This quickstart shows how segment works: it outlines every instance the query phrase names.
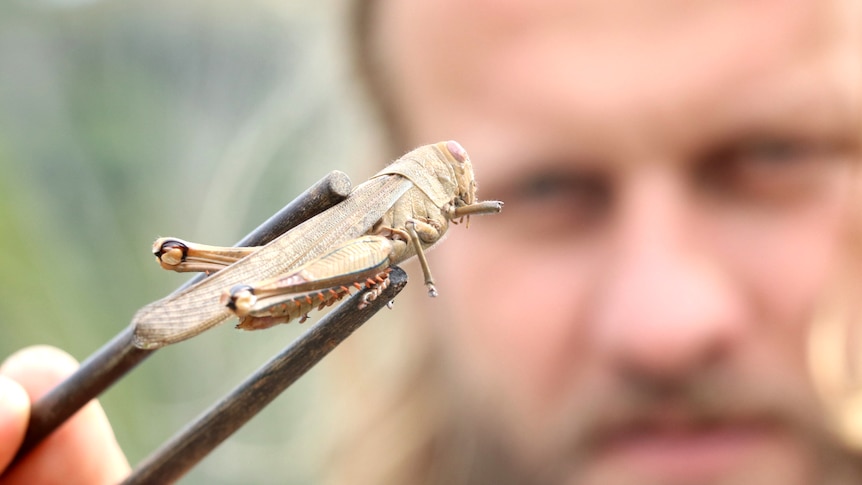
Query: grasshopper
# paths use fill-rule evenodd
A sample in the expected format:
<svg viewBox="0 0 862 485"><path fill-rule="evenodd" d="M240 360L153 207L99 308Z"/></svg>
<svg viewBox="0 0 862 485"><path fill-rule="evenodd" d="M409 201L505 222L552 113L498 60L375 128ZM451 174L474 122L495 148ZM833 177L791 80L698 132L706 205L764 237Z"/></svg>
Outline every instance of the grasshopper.
<svg viewBox="0 0 862 485"><path fill-rule="evenodd" d="M364 305L376 298L387 286L389 268L414 256L418 257L430 297L438 294L424 252L442 239L451 223L469 222L469 215L499 213L504 203L498 201L476 201L477 188L469 156L458 142L448 141L420 147L406 154L354 189L346 200L303 223L262 247L228 248L191 243L175 238L160 238L153 244L153 252L162 267L179 272L202 271L213 274L196 285L141 308L133 318L136 345L141 348L156 348L192 337L234 315L239 317L238 328L249 330L266 328L295 319L304 321L310 311L327 307L349 294L351 288L367 290L360 305Z"/></svg>

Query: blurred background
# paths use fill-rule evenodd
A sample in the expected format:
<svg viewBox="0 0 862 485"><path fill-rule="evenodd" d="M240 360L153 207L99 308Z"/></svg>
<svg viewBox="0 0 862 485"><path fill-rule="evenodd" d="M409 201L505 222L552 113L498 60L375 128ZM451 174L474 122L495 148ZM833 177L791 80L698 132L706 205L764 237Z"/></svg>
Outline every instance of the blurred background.
<svg viewBox="0 0 862 485"><path fill-rule="evenodd" d="M13 0L0 2L0 327L0 358L30 344L58 345L82 361L126 326L137 308L170 292L188 277L160 271L149 249L156 236L172 236L213 244L230 245L327 172L335 168L347 172L356 185L376 170L369 162L378 145L374 125L362 107L345 53L344 1L204 0ZM186 343L162 349L101 397L132 466L307 328L292 324L264 332L238 334L229 323ZM183 483L312 483L323 459L315 439L322 424L312 415L321 384L316 368L188 475Z"/></svg>

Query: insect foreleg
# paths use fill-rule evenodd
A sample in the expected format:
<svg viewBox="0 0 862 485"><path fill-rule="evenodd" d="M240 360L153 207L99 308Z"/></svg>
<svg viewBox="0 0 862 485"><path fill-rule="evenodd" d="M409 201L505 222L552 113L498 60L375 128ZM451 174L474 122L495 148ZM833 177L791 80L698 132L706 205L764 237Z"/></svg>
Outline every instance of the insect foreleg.
<svg viewBox="0 0 862 485"><path fill-rule="evenodd" d="M413 220L408 220L405 226L411 243L418 259L424 276L424 282L428 290L428 295L435 298L438 294L435 285L434 280L421 243L424 241L428 243L434 243L440 238L440 234L438 230L430 224L421 221Z"/></svg>
<svg viewBox="0 0 862 485"><path fill-rule="evenodd" d="M153 244L152 251L160 265L165 269L180 272L205 272L210 273L218 271L232 264L259 249L259 247L226 247L212 246L194 243L175 238L166 237L157 239Z"/></svg>
<svg viewBox="0 0 862 485"><path fill-rule="evenodd" d="M469 215L475 215L494 214L502 212L503 202L499 201L483 201L481 202L475 203L458 207L449 206L448 211L445 211L445 216L454 223L460 222L463 218L467 217L467 225L469 228Z"/></svg>

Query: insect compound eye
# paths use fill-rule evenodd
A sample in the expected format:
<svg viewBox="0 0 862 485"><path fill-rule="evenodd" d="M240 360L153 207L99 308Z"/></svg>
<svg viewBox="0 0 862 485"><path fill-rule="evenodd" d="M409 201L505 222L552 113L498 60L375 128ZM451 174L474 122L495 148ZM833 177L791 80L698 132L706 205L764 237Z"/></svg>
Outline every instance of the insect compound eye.
<svg viewBox="0 0 862 485"><path fill-rule="evenodd" d="M446 141L446 147L456 160L462 163L466 163L469 158L467 153L465 149L457 142L453 140Z"/></svg>

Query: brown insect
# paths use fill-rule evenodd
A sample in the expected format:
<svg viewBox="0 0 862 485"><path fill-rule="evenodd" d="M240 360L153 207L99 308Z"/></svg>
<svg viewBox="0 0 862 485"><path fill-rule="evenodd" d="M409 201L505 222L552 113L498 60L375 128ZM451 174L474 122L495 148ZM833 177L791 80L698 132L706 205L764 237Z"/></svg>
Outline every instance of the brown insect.
<svg viewBox="0 0 862 485"><path fill-rule="evenodd" d="M437 292L424 252L444 237L450 222L469 221L469 215L499 213L504 203L497 201L476 201L476 181L467 152L457 142L448 141L420 147L406 154L354 189L345 201L305 222L263 247L231 248L200 245L173 238L161 238L154 243L153 251L162 266L175 271L206 271L214 274L186 290L145 306L134 315L135 344L142 348L156 348L192 337L235 314L240 318L239 329L258 329L307 317L309 311L330 305L349 294L351 288L367 289L362 305L376 298L388 283L388 268L413 256L418 256L430 296L436 296Z"/></svg>

